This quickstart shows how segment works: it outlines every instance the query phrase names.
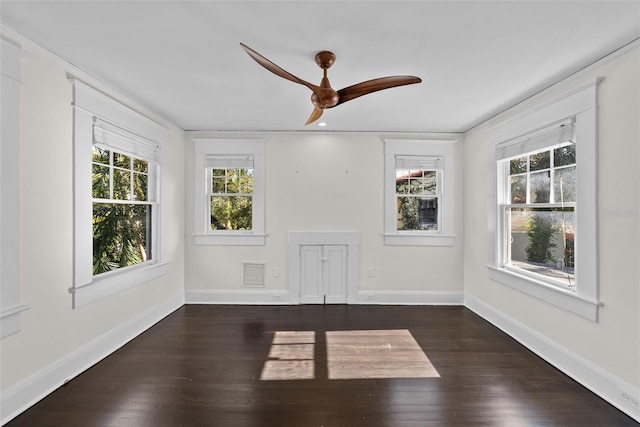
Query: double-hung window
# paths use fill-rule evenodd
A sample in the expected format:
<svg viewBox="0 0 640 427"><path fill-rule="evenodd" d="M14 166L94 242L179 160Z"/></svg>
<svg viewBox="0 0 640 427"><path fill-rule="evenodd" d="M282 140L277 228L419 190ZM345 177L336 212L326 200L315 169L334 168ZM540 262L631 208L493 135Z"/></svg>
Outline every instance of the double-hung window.
<svg viewBox="0 0 640 427"><path fill-rule="evenodd" d="M156 234L157 202L157 144L104 123L94 125L94 141L92 149L92 196L93 274L97 275L140 264L152 262L155 258L154 238Z"/></svg>
<svg viewBox="0 0 640 427"><path fill-rule="evenodd" d="M265 245L265 142L260 140L223 140L194 137L195 159L194 165L195 173L194 242L200 245Z"/></svg>
<svg viewBox="0 0 640 427"><path fill-rule="evenodd" d="M598 286L597 161L597 90L600 79L594 79L575 89L491 128L488 133L489 147L489 160L488 227L490 243L487 267L491 279L591 320L597 321L599 304Z"/></svg>
<svg viewBox="0 0 640 427"><path fill-rule="evenodd" d="M209 226L212 231L233 230L249 231L253 229L253 216L254 160L253 155L237 156L212 156L206 158L207 168L206 166L208 192Z"/></svg>
<svg viewBox="0 0 640 427"><path fill-rule="evenodd" d="M386 245L449 246L454 245L454 213L453 209L454 193L454 147L456 140L385 140L385 202L384 235Z"/></svg>
<svg viewBox="0 0 640 427"><path fill-rule="evenodd" d="M74 308L84 305L158 277L168 272L169 264L162 250L162 210L167 208L162 203L161 173L165 146L168 140L168 129L78 80L70 78L73 89L74 210L74 274L72 292Z"/></svg>
<svg viewBox="0 0 640 427"><path fill-rule="evenodd" d="M442 196L441 192L442 186L443 160L439 157L401 156L396 156L395 181L397 209L396 214L397 228L399 232L420 230L438 232L440 228L441 202Z"/></svg>
<svg viewBox="0 0 640 427"><path fill-rule="evenodd" d="M498 145L496 156L505 196L500 205L500 214L503 219L504 234L503 266L571 291L576 291L575 273L575 242L578 238L576 226L576 148L573 122L559 124L516 142Z"/></svg>

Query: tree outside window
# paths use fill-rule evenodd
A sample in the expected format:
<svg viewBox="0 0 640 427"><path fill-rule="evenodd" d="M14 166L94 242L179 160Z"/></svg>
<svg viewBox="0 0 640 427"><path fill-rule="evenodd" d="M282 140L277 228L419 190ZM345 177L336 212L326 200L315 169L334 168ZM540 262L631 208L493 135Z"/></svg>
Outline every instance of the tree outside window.
<svg viewBox="0 0 640 427"><path fill-rule="evenodd" d="M149 196L149 176L153 165L148 161L123 153L93 145L92 154L92 186L93 208L92 224L93 230L93 274L95 275L146 262L152 258L151 249L152 203Z"/></svg>

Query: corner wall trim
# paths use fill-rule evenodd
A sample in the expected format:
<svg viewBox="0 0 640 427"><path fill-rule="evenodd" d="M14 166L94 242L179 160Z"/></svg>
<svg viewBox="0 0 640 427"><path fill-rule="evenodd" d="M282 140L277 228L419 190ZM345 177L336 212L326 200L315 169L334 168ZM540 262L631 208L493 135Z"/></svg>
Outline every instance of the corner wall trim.
<svg viewBox="0 0 640 427"><path fill-rule="evenodd" d="M640 410L635 410L629 405L624 404L621 397L622 392L635 397L640 396L640 390L611 375L587 360L559 345L555 342L490 306L481 300L467 293L464 297L464 306L474 312L510 336L543 359L609 403L639 422L640 422Z"/></svg>
<svg viewBox="0 0 640 427"><path fill-rule="evenodd" d="M0 401L1 414L0 425L5 424L65 383L77 376L111 354L184 304L183 294L178 294L166 302L138 315L63 358L32 375L27 379L15 385L2 394Z"/></svg>

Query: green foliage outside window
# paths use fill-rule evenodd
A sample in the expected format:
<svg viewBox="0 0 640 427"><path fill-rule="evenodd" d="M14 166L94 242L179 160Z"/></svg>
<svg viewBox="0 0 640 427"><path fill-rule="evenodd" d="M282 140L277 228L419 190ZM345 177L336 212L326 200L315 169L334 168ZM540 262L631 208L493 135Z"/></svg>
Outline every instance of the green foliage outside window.
<svg viewBox="0 0 640 427"><path fill-rule="evenodd" d="M526 248L527 260L531 262L545 263L554 261L551 250L557 246L553 241L553 237L556 230L553 219L549 216L533 214L530 218L527 224L528 229L527 234L529 238L529 243Z"/></svg>
<svg viewBox="0 0 640 427"><path fill-rule="evenodd" d="M227 169L212 169L212 194L210 199L211 217L211 230L252 230L252 224L253 178L253 170L246 168L231 168Z"/></svg>
<svg viewBox="0 0 640 427"><path fill-rule="evenodd" d="M95 275L144 262L151 259L150 243L151 217L152 207L148 200L148 191L149 165L147 161L124 154L94 146L92 156L92 180L93 212L92 220L93 236L93 274ZM132 200L139 203L125 203Z"/></svg>

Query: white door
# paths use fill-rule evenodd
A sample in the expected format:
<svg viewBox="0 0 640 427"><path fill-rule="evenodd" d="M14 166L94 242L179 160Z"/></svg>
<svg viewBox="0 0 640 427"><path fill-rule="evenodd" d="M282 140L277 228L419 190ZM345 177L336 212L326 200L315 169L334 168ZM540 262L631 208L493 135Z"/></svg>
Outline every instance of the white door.
<svg viewBox="0 0 640 427"><path fill-rule="evenodd" d="M346 245L302 245L300 249L300 302L304 304L347 304L347 262L348 250Z"/></svg>

